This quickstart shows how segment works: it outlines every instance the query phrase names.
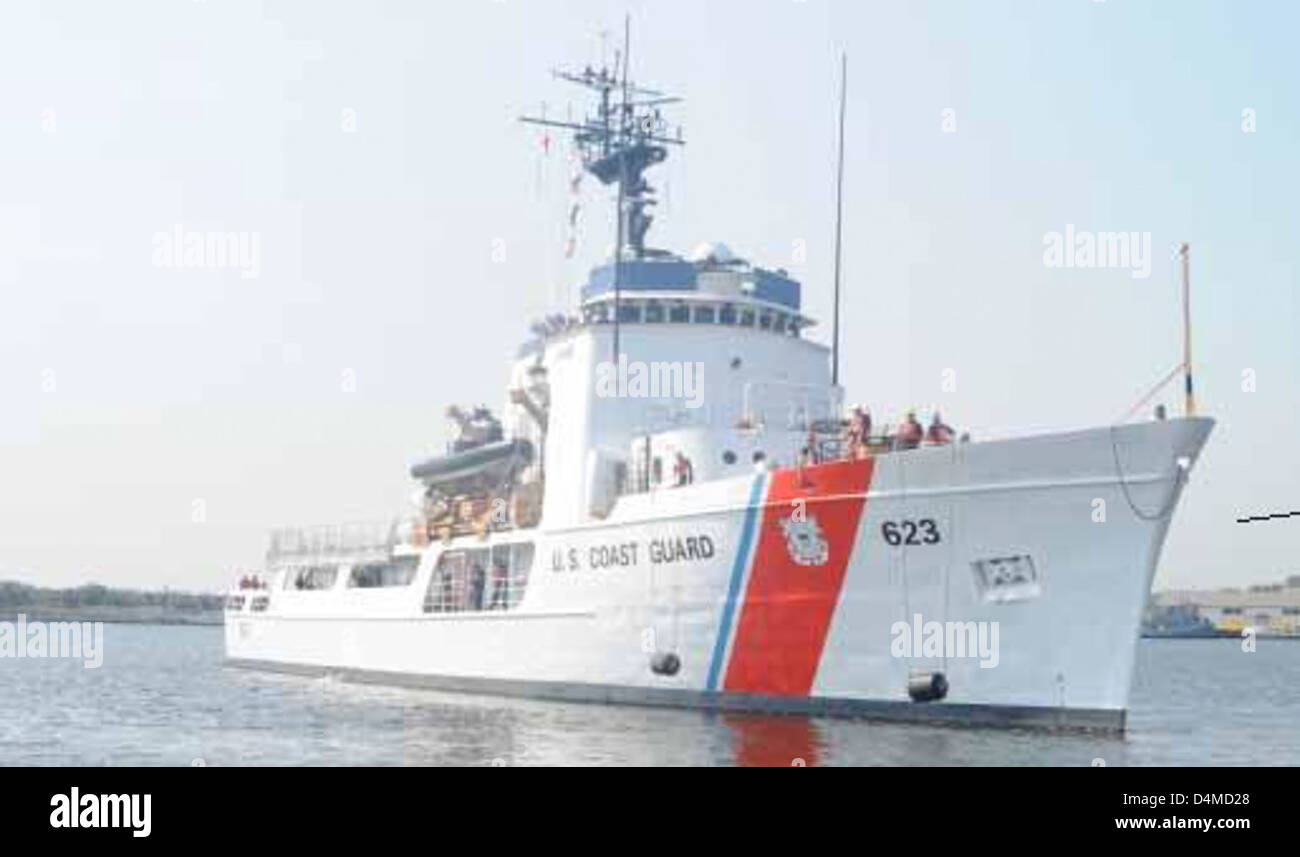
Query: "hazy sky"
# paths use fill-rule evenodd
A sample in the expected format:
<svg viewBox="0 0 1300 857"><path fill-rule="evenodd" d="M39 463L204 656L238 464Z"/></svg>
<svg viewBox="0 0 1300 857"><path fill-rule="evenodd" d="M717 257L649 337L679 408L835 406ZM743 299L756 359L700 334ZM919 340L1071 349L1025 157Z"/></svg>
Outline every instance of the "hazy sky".
<svg viewBox="0 0 1300 857"><path fill-rule="evenodd" d="M1173 243L1192 242L1196 361L1201 409L1219 421L1173 526L1157 585L1264 582L1300 568L1300 519L1239 526L1237 515L1300 508L1298 292L1294 247L1300 228L1300 82L1293 43L1300 15L1291 3L1197 1L755 2L252 2L3 3L0 25L0 576L59 586L83 581L211 589L260 559L269 527L388 517L408 504L407 464L441 445L448 402L501 403L506 365L531 319L567 298L613 240L608 195L587 183L577 256L563 259L567 144L557 137L547 157L537 132L514 122L522 111L582 115L582 96L548 77L556 64L597 62L633 13L633 75L688 97L672 112L689 144L650 177L665 193L649 243L682 251L710 239L803 280L806 312L829 322L835 97L840 50L849 51L843 369L850 400L869 403L879 419L938 404L948 421L981 437L1103 425L1115 419L1181 357ZM1128 269L1046 268L1043 235L1067 229L1151 233L1151 276L1137 280ZM155 235L179 229L255 234L260 269L158 267ZM941 390L944 369L955 370L956 391Z"/></svg>

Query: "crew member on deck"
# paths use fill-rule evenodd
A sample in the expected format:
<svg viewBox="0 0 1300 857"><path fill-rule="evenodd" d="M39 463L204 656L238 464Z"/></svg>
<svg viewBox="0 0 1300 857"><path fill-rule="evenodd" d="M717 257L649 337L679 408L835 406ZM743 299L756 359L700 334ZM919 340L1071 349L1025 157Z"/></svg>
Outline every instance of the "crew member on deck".
<svg viewBox="0 0 1300 857"><path fill-rule="evenodd" d="M804 448L804 465L813 465L821 463L820 446L820 442L814 430L811 426L808 432L806 444Z"/></svg>
<svg viewBox="0 0 1300 857"><path fill-rule="evenodd" d="M917 419L914 411L909 411L896 436L896 446L900 449L914 449L922 442L924 431Z"/></svg>
<svg viewBox="0 0 1300 857"><path fill-rule="evenodd" d="M850 418L847 435L849 456L856 459L865 458L868 454L868 444L870 439L871 423L870 415L862 405L855 407Z"/></svg>
<svg viewBox="0 0 1300 857"><path fill-rule="evenodd" d="M482 609L485 584L485 570L481 564L475 562L471 571L469 584L469 601L467 609L476 611Z"/></svg>
<svg viewBox="0 0 1300 857"><path fill-rule="evenodd" d="M680 451L677 451L673 470L674 474L675 485L680 486L690 485L693 481L693 468L689 459Z"/></svg>
<svg viewBox="0 0 1300 857"><path fill-rule="evenodd" d="M493 593L488 609L496 609L499 603L500 609L504 610L508 608L508 599L509 571L507 563L499 558L493 565Z"/></svg>
<svg viewBox="0 0 1300 857"><path fill-rule="evenodd" d="M952 442L954 435L953 430L947 425L943 423L940 414L936 411L932 417L932 421L927 431L925 439L928 444L948 444Z"/></svg>

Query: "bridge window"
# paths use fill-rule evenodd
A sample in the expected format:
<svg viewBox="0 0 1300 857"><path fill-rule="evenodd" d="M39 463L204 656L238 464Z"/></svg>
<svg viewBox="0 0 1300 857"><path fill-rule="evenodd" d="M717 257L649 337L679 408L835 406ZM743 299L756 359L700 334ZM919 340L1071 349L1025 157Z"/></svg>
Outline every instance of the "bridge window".
<svg viewBox="0 0 1300 857"><path fill-rule="evenodd" d="M515 607L522 601L533 562L534 547L531 542L498 545L488 548L450 550L443 553L431 577L423 607L425 613L503 611Z"/></svg>
<svg viewBox="0 0 1300 857"><path fill-rule="evenodd" d="M352 567L348 583L350 588L377 588L410 585L418 568L420 556L416 555L393 557L389 561L357 564Z"/></svg>
<svg viewBox="0 0 1300 857"><path fill-rule="evenodd" d="M800 336L803 320L796 314L742 304L727 303L700 305L685 301L664 301L660 299L639 299L625 298L618 302L617 316L620 323L722 324L753 328L793 337ZM582 308L582 319L585 324L601 324L610 322L615 315L613 301L608 298Z"/></svg>

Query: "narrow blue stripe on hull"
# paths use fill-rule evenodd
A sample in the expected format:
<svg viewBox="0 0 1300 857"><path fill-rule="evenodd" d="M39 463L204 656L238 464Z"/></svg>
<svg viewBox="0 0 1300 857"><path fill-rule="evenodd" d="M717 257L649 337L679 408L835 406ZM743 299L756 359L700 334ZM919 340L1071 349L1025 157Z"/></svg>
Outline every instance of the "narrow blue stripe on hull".
<svg viewBox="0 0 1300 857"><path fill-rule="evenodd" d="M740 541L730 578L718 635L715 644L710 664L706 686L709 691L716 691L723 658L729 638L741 584L743 580L758 515L764 478L761 474L754 480L745 514Z"/></svg>

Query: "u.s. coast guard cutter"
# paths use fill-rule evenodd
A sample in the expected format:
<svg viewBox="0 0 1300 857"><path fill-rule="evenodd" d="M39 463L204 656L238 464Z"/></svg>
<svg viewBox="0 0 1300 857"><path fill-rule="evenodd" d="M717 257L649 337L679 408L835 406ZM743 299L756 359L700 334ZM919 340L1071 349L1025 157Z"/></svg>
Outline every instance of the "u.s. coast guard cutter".
<svg viewBox="0 0 1300 857"><path fill-rule="evenodd" d="M645 246L654 194L643 175L682 140L666 132L658 110L671 99L630 85L624 71L588 70L560 75L599 96L594 115L579 123L536 121L573 130L585 170L619 191L617 252L592 271L576 310L540 322L511 365L501 420L482 408L449 411L461 432L446 454L411 468L423 488L421 513L391 525L276 532L263 573L243 576L228 598L225 647L232 664L423 686L590 701L861 714L879 718L1122 730L1141 616L1173 508L1213 421L1189 417L1006 440L902 447L888 436L845 437L841 388L831 373L831 349L806 338L799 282L710 245L687 258ZM1094 518L1098 499L1110 509L1104 524Z"/></svg>

